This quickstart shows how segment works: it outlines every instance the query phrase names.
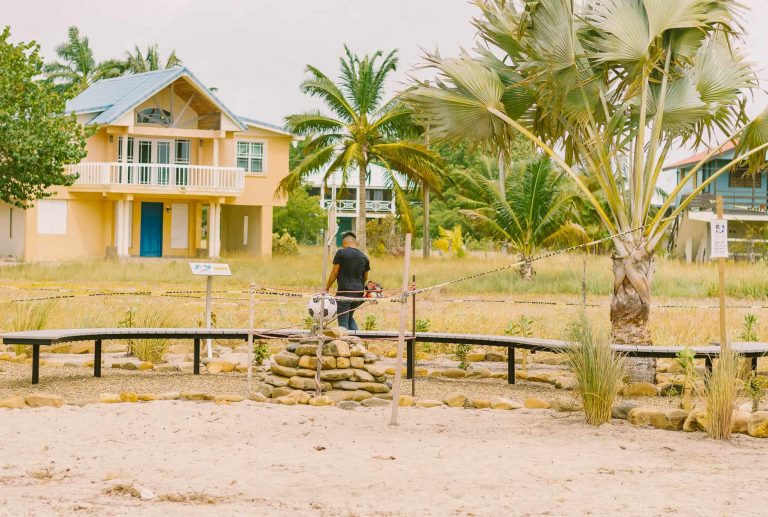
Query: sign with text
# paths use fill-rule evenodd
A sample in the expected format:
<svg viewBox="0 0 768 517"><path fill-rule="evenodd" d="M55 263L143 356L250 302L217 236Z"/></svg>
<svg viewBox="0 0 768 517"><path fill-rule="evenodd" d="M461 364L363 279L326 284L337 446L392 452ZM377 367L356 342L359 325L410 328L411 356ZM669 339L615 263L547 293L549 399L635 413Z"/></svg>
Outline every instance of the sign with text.
<svg viewBox="0 0 768 517"><path fill-rule="evenodd" d="M728 258L728 235L727 220L718 220L710 220L710 232L711 236L710 257L711 259L722 258Z"/></svg>
<svg viewBox="0 0 768 517"><path fill-rule="evenodd" d="M220 263L190 263L191 271L193 275L216 276L231 276L231 272L228 264Z"/></svg>

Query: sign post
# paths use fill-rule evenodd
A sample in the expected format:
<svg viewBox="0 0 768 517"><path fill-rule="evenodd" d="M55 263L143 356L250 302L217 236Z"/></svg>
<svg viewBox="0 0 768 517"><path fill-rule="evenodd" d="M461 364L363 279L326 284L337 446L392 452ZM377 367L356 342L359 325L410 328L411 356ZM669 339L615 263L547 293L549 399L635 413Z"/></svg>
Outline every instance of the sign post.
<svg viewBox="0 0 768 517"><path fill-rule="evenodd" d="M723 220L723 205L722 196L718 196L716 201L717 219L710 222L711 243L710 250L710 258L718 260L719 294L720 343L721 349L727 348L728 344L726 332L725 289L725 261L728 257L728 237L727 220Z"/></svg>
<svg viewBox="0 0 768 517"><path fill-rule="evenodd" d="M218 263L190 263L192 275L207 276L206 287L206 329L211 330L212 301L212 281L214 276L231 276L231 272L228 264ZM206 340L207 350L207 357L212 359L212 344L210 338Z"/></svg>

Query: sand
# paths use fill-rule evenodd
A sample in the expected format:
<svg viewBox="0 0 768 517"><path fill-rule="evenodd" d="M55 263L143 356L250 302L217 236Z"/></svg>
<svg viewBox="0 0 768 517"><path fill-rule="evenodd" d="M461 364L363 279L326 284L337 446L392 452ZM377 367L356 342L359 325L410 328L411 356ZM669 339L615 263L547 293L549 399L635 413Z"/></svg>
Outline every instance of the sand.
<svg viewBox="0 0 768 517"><path fill-rule="evenodd" d="M247 402L225 406L208 403L167 401L142 404L99 405L0 411L0 515L285 515L363 516L402 515L764 515L768 497L763 487L767 442L738 435L729 443L714 442L700 433L688 434L636 428L622 421L596 429L582 424L580 415L538 410L495 411L402 408L399 427L387 427L388 408L360 408L350 412L330 407L285 406Z"/></svg>

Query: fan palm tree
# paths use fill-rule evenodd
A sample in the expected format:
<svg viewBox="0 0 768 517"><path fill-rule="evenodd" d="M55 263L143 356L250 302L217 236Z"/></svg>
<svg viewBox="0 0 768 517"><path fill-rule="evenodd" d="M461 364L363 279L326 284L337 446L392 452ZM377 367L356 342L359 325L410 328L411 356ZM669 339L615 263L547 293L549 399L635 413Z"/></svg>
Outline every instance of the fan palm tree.
<svg viewBox="0 0 768 517"><path fill-rule="evenodd" d="M439 189L442 164L439 156L421 143L406 139L415 134L411 110L394 99L384 100L384 87L387 76L397 68L396 50L384 56L381 51L361 57L354 54L345 46L345 54L341 59L341 70L338 84L312 65L307 67L308 78L301 84L301 91L323 101L331 114L311 111L286 117L287 128L295 134L310 136L310 141L304 146L301 160L278 186L278 193L286 193L300 186L302 179L318 171L324 171L324 181L337 171L341 171L343 188L352 172L357 174L359 188L357 193L359 210L356 231L360 247L366 249L366 186L369 164L376 164L384 167L388 174L388 182L392 188L402 222L412 232L414 225L406 191L416 185L424 185L433 190Z"/></svg>
<svg viewBox="0 0 768 517"><path fill-rule="evenodd" d="M182 66L182 60L177 57L174 50L169 54L163 65L158 45L155 44L147 47L146 51L143 54L138 45L135 45L133 51L128 51L124 63L123 72L135 74Z"/></svg>
<svg viewBox="0 0 768 517"><path fill-rule="evenodd" d="M576 4L571 0L475 0L481 15L473 21L482 40L474 53L465 52L454 58L444 58L437 53L426 56L426 66L435 68L439 80L430 86L416 85L407 94L435 137L448 142L469 141L502 145L516 132L523 135L548 155L566 172L598 214L602 224L612 236L614 281L611 308L613 342L651 345L649 321L654 253L671 223L699 193L735 164L748 159L754 171L768 149L768 111L748 123L745 113L746 90L756 85L754 74L737 49L741 30L735 20L741 7L735 0L609 0ZM719 133L726 135L673 189L659 211L651 212L651 202L668 151L675 145L700 145ZM730 141L739 141L734 159L699 184L677 203L681 190L705 163ZM576 172L577 165L598 184L609 209L604 209ZM633 379L653 377L653 360L633 366ZM627 182L616 181L624 168Z"/></svg>
<svg viewBox="0 0 768 517"><path fill-rule="evenodd" d="M43 70L48 80L54 83L60 91L75 95L88 87L92 83L105 78L121 76L121 61L113 59L102 61L97 64L94 58L93 52L89 45L88 37L80 35L79 30L75 25L68 28L68 40L56 48L56 53L58 57L58 61L45 64Z"/></svg>
<svg viewBox="0 0 768 517"><path fill-rule="evenodd" d="M498 241L503 242L520 255L524 262L519 270L522 279L531 280L533 276L532 258L542 249L554 245L572 245L588 241L587 233L581 226L572 220L575 216L574 201L576 194L565 181L564 173L553 170L548 156L528 162L518 171L507 171L503 187L499 184L501 173L493 171L495 164L487 157L481 171L471 170L464 174L458 174L455 178L461 193L459 199L464 207L460 212L476 230Z"/></svg>

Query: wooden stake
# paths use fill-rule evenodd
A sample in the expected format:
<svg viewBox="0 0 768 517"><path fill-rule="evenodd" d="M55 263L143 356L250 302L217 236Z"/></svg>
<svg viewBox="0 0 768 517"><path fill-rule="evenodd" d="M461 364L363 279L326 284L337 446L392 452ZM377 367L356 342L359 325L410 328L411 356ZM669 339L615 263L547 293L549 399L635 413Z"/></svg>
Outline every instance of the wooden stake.
<svg viewBox="0 0 768 517"><path fill-rule="evenodd" d="M718 258L719 295L720 339L720 345L721 349L727 349L729 345L727 340L726 325L725 292L725 258ZM717 220L723 220L723 203L722 196L718 196L716 201L717 211Z"/></svg>
<svg viewBox="0 0 768 517"><path fill-rule="evenodd" d="M408 307L407 298L402 300L400 307L399 322L399 331L397 353L393 391L390 425L397 425L397 416L398 412L401 387L403 360L405 341L405 331ZM411 245L412 234L407 233L405 243L405 256L402 287L403 293L407 292L410 265Z"/></svg>
<svg viewBox="0 0 768 517"><path fill-rule="evenodd" d="M247 385L248 395L250 398L252 386L253 351L254 339L254 324L255 302L254 293L255 295L255 285L252 281L249 286L249 315L248 338L248 354L247 377Z"/></svg>

